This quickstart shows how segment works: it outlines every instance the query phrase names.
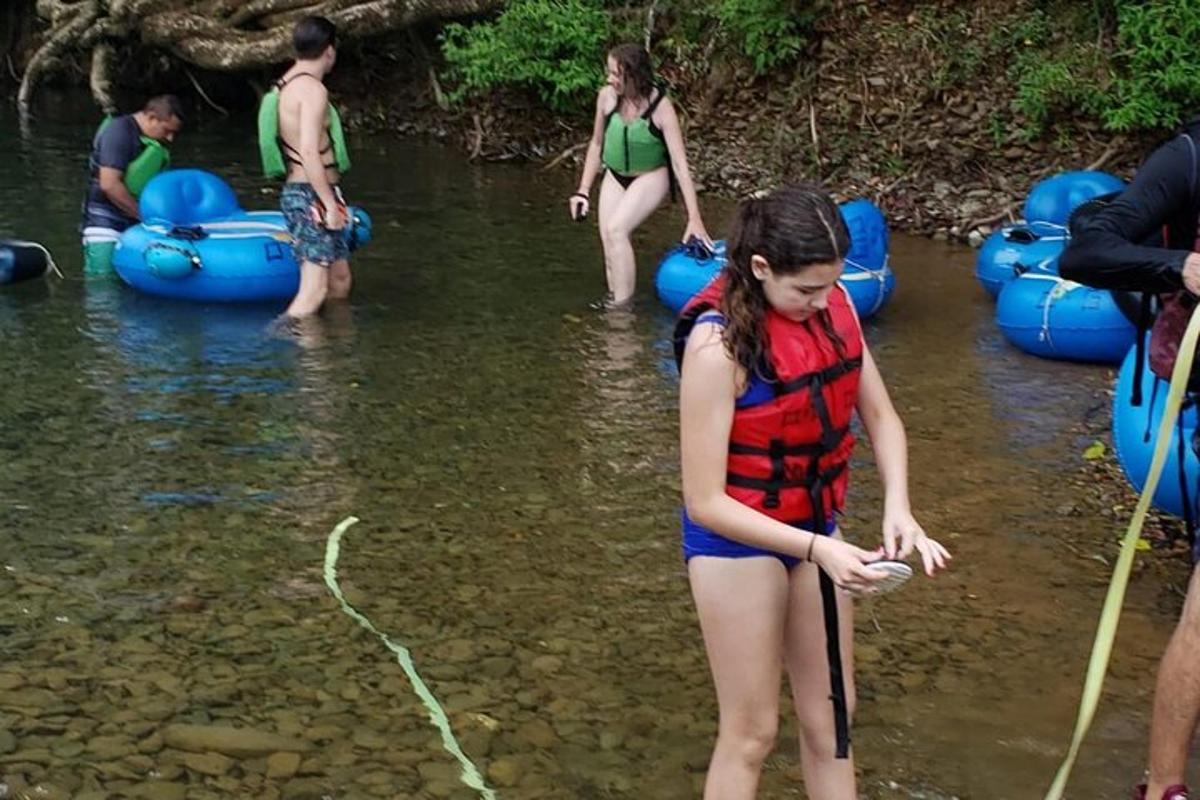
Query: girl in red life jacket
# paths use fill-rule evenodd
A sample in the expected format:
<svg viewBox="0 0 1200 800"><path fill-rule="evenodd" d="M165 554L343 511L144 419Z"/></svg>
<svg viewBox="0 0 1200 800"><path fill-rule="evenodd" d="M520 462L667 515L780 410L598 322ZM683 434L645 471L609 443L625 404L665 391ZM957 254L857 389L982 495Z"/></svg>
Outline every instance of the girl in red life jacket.
<svg viewBox="0 0 1200 800"><path fill-rule="evenodd" d="M754 798L763 761L775 745L781 665L786 666L799 725L803 773L808 796L828 800L854 800L856 793L848 720L853 713L851 592L869 592L881 573L866 565L884 556L903 559L916 549L930 577L951 558L913 519L908 499L906 437L845 292L838 283L850 237L833 198L817 186L802 185L741 203L729 240L729 260L721 276L683 310L675 338L682 371L680 397L684 553L720 707L718 737L706 779L705 800L741 800ZM844 500L851 447L850 418L856 409L869 436L884 486L883 547L871 552L843 541L834 519Z"/></svg>

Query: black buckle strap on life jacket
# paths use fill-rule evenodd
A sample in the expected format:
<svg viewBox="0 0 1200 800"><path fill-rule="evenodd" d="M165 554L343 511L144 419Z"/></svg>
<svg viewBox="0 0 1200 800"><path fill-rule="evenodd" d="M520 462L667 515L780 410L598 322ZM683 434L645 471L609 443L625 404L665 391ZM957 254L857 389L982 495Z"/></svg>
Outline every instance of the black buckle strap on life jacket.
<svg viewBox="0 0 1200 800"><path fill-rule="evenodd" d="M303 166L299 150L288 143L282 136L277 134L276 141L280 147L285 161L299 166ZM281 93L284 87L297 78L304 76L308 76L320 81L322 79L313 74L305 71L300 71L288 77L281 77L274 82L274 87ZM326 147L318 152L322 156L330 152L333 148L332 135ZM327 169L335 168L337 163L325 163L322 158L322 165Z"/></svg>
<svg viewBox="0 0 1200 800"><path fill-rule="evenodd" d="M840 651L840 637L839 620L834 583L827 573L818 566L819 585L822 599L827 657L829 665L831 690L830 699L833 706L837 759L845 759L849 757L850 735L847 703L843 670Z"/></svg>
<svg viewBox="0 0 1200 800"><path fill-rule="evenodd" d="M783 446L782 451L784 456L820 456L830 451L822 443L806 443ZM770 447L761 447L735 442L730 442L728 450L729 454L737 455L770 456L772 452ZM848 426L837 429L836 445L850 432L850 428Z"/></svg>
<svg viewBox="0 0 1200 800"><path fill-rule="evenodd" d="M834 427L824 395L823 389L824 381L817 381L810 387L811 401L820 421L822 429L821 440L821 445L827 452L831 452L841 441L843 437L842 429Z"/></svg>
<svg viewBox="0 0 1200 800"><path fill-rule="evenodd" d="M786 476L785 450L784 441L779 438L775 438L770 441L769 454L771 465L771 476L769 480L769 487L766 491L762 507L769 509L778 509L781 503L779 494L779 490Z"/></svg>
<svg viewBox="0 0 1200 800"><path fill-rule="evenodd" d="M785 489L800 489L811 490L815 482L819 483L822 487L826 486L840 475L847 468L844 462L825 470L817 472L814 476L811 468L802 478L792 478L784 477L778 481L773 478L756 478L727 471L726 480L727 485L762 491L767 493L776 492ZM817 459L813 459L813 464L817 465Z"/></svg>
<svg viewBox="0 0 1200 800"><path fill-rule="evenodd" d="M826 652L829 669L831 693L830 698L833 708L835 728L836 759L847 759L849 754L850 738L848 712L844 676L840 650L840 629L835 588L831 577L818 566L818 573L823 611L823 618L826 637ZM829 522L825 502L826 485L814 462L810 470L811 482L809 486L810 503L812 508L814 524L820 527L822 533Z"/></svg>
<svg viewBox="0 0 1200 800"><path fill-rule="evenodd" d="M790 380L777 382L773 385L776 398L799 391L814 388L814 384L826 384L861 368L863 358L857 357L838 362L832 366L816 372L806 373Z"/></svg>

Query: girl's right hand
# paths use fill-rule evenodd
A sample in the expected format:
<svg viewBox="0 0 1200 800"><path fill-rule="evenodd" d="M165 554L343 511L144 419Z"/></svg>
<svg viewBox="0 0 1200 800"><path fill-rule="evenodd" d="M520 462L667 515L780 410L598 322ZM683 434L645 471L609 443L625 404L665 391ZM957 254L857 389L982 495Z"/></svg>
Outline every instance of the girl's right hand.
<svg viewBox="0 0 1200 800"><path fill-rule="evenodd" d="M581 221L587 217L590 205L589 198L585 195L581 193L576 193L571 196L568 201L569 211L572 219L576 221Z"/></svg>
<svg viewBox="0 0 1200 800"><path fill-rule="evenodd" d="M885 578L887 573L867 568L866 564L879 560L882 556L882 550L868 551L840 540L825 536L818 536L819 541L814 541L811 553L812 561L824 570L838 587L855 594L869 594L873 584Z"/></svg>

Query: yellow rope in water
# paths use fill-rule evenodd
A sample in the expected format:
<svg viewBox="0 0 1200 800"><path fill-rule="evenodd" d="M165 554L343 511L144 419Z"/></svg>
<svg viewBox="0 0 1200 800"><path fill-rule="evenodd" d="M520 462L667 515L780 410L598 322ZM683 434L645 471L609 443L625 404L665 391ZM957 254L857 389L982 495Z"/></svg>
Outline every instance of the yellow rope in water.
<svg viewBox="0 0 1200 800"><path fill-rule="evenodd" d="M1094 718L1109 661L1136 548L1152 498L1157 487L1173 436L1173 431L1190 375L1200 331L1200 313L1193 312L1182 341L1172 375L1163 416L1160 422L1151 464L1144 487L1125 535L1102 611L1087 672L1076 726L1069 750L1044 800L1060 800L1083 740Z"/></svg>
<svg viewBox="0 0 1200 800"><path fill-rule="evenodd" d="M340 522L328 536L324 565L325 582L345 613L381 640L387 648L393 652L409 679L416 693L426 707L431 721L441 732L443 748L459 762L461 782L478 792L484 800L496 800L496 795L485 783L477 768L463 752L453 733L447 715L416 670L409 650L401 644L394 642L345 600L337 579L337 564L340 554L340 540L347 529L360 520L352 516Z"/></svg>

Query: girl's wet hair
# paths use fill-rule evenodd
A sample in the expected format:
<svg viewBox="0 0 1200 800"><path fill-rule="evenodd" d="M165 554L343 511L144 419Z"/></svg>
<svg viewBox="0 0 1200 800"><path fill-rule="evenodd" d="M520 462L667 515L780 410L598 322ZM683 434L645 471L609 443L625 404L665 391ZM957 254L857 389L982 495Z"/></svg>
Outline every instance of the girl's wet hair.
<svg viewBox="0 0 1200 800"><path fill-rule="evenodd" d="M617 46L610 51L609 55L616 62L624 83L625 96L630 99L649 98L653 89L654 75L652 63L649 53L640 44L628 43Z"/></svg>
<svg viewBox="0 0 1200 800"><path fill-rule="evenodd" d="M738 207L727 243L726 284L721 309L728 322L723 335L725 345L738 364L749 372L762 372L767 344L764 324L768 305L761 283L751 269L751 256L761 256L775 275L795 275L816 264L827 264L842 260L850 248L850 236L837 204L825 189L813 184L800 184L778 189L765 197L744 199ZM833 330L826 313L819 322L826 332ZM835 345L841 350L843 344L834 336Z"/></svg>

